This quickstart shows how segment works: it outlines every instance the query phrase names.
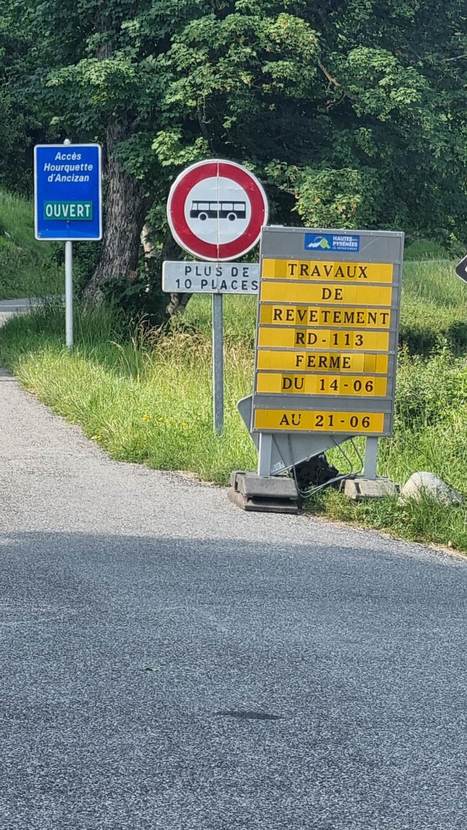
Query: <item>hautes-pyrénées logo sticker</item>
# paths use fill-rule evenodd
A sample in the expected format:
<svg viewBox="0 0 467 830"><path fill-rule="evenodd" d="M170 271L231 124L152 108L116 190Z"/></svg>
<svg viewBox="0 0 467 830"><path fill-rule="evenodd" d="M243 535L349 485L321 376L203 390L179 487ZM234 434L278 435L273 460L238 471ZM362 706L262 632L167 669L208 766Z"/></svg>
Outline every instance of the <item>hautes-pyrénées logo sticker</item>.
<svg viewBox="0 0 467 830"><path fill-rule="evenodd" d="M314 250L326 252L338 251L342 252L346 251L355 253L359 252L360 246L360 240L359 236L351 234L318 234L306 233L304 246L306 250Z"/></svg>

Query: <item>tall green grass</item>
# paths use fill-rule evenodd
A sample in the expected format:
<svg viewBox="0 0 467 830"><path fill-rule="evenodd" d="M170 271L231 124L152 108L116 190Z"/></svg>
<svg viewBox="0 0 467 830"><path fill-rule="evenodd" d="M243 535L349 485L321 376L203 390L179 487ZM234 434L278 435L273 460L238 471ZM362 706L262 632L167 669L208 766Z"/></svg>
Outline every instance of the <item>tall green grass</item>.
<svg viewBox="0 0 467 830"><path fill-rule="evenodd" d="M25 386L69 420L81 424L87 435L105 448L114 458L145 463L155 468L189 471L203 479L224 484L233 469L254 469L256 462L255 449L236 409L237 400L252 392L256 303L251 297L227 297L225 302L226 362L226 430L220 438L213 434L211 408L211 323L209 298L195 297L167 337L159 339L128 330L116 311L104 308L90 314L77 311L75 320L77 347L70 355L63 346L63 308L38 309L30 315L12 320L0 333L0 360L14 371ZM432 470L467 495L467 372L463 340L453 344L447 333L450 326L461 323L466 310L465 287L454 275L450 265L434 266L409 264L405 271L402 317L406 330L405 343L400 354L395 437L381 442L379 472L403 483L415 470ZM402 506L391 500L361 505L350 504L339 493L329 492L316 499L312 507L333 517L354 521L424 541L434 541L467 550L467 514L465 508L446 508L426 502ZM427 348L418 328L423 321L432 346Z"/></svg>
<svg viewBox="0 0 467 830"><path fill-rule="evenodd" d="M418 263L409 262L405 265L403 279L403 293L401 315L401 341L414 353L426 353L446 341L454 352L461 353L467 351L467 286L455 274L454 263L449 262L427 263L422 262Z"/></svg>
<svg viewBox="0 0 467 830"><path fill-rule="evenodd" d="M42 297L62 293L62 275L54 256L54 247L50 244L36 241L34 237L32 204L27 200L0 190L0 299L31 297Z"/></svg>

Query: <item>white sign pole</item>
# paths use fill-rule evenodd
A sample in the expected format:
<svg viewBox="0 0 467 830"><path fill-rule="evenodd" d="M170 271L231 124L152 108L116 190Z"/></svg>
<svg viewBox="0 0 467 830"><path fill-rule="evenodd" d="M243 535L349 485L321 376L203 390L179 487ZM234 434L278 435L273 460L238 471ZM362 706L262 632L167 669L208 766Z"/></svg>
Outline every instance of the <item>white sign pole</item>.
<svg viewBox="0 0 467 830"><path fill-rule="evenodd" d="M66 347L71 350L74 342L73 331L73 254L71 241L65 241L65 306L66 328Z"/></svg>
<svg viewBox="0 0 467 830"><path fill-rule="evenodd" d="M213 360L213 416L215 432L221 434L224 428L224 348L223 350L224 338L223 301L223 295L219 293L213 293L212 298L212 338Z"/></svg>
<svg viewBox="0 0 467 830"><path fill-rule="evenodd" d="M65 297L66 339L66 346L70 351L73 347L74 342L73 329L73 250L71 241L65 241ZM65 139L63 144L67 146L71 145L71 139Z"/></svg>

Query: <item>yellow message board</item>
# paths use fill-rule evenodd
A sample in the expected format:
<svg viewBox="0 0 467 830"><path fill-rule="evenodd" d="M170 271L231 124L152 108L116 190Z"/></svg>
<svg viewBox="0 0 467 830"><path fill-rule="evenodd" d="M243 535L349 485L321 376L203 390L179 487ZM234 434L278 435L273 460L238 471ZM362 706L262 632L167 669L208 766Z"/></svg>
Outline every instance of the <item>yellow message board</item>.
<svg viewBox="0 0 467 830"><path fill-rule="evenodd" d="M311 306L287 304L275 304L273 305L261 305L259 320L260 325L286 326L310 326L327 327L331 326L340 327L352 327L368 329L390 329L392 322L391 308L377 309L369 309L360 307L336 307Z"/></svg>
<svg viewBox="0 0 467 830"><path fill-rule="evenodd" d="M388 389L388 382L386 378L360 375L314 375L271 373L259 372L257 376L257 393L278 394L311 395L335 395L363 397L385 397Z"/></svg>
<svg viewBox="0 0 467 830"><path fill-rule="evenodd" d="M255 432L310 432L360 434L370 437L390 434L392 429L399 316L400 283L403 254L403 234L389 231L316 231L268 226L263 232L261 252L259 304L252 427Z"/></svg>
<svg viewBox="0 0 467 830"><path fill-rule="evenodd" d="M384 354L361 354L342 352L303 352L274 350L272 351L259 349L257 355L257 370L266 370L312 372L355 373L386 374L388 370L388 356Z"/></svg>
<svg viewBox="0 0 467 830"><path fill-rule="evenodd" d="M341 330L337 331L321 329L281 328L262 326L258 332L258 344L259 348L283 347L287 348L340 349L363 351L365 350L387 352L389 348L389 333L385 332L349 331Z"/></svg>
<svg viewBox="0 0 467 830"><path fill-rule="evenodd" d="M334 306L340 304L344 305L391 306L392 298L392 288L384 286L354 285L336 285L288 282L287 281L261 281L260 298L261 302L326 303Z"/></svg>
<svg viewBox="0 0 467 830"><path fill-rule="evenodd" d="M354 412L346 411L317 411L282 409L256 409L254 416L254 429L261 431L285 431L290 432L299 431L313 431L333 433L340 432L351 434L356 433L371 433L380 434L384 433L385 417L384 413L371 413L358 411Z"/></svg>
<svg viewBox="0 0 467 830"><path fill-rule="evenodd" d="M363 283L375 283L392 284L393 274L394 269L392 264L383 263L315 261L270 259L263 259L262 274L262 279L281 279L324 282L329 281L339 281Z"/></svg>

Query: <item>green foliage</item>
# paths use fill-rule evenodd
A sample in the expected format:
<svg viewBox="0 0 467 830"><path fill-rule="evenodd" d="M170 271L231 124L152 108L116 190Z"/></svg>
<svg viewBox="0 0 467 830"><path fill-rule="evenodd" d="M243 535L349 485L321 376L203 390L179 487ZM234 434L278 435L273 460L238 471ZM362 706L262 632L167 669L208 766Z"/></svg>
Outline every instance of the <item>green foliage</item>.
<svg viewBox="0 0 467 830"><path fill-rule="evenodd" d="M419 355L410 355L403 349L400 355L398 377L398 401L396 414L399 429L416 433L425 428L433 425L444 428L451 423L452 414L460 411L467 406L467 369L464 358L455 359L447 347L433 355L429 360Z"/></svg>
<svg viewBox="0 0 467 830"><path fill-rule="evenodd" d="M465 178L461 173L465 158L465 96L458 91L466 86L461 35L462 6L459 0L441 3L382 3L372 0L365 3L329 4L325 12L316 5L299 2L252 3L244 2L223 3L221 12L199 17L174 36L170 50L159 62L167 76L162 114L167 123L154 148L163 147L163 164L168 166L168 136L175 133L178 139L172 161L174 172L182 159L182 140L191 149L201 133L214 154L220 153L249 162L264 177L274 198L275 220L290 224L292 209L307 225L353 227L359 225L403 228L416 236L422 232L438 238L448 248L466 237Z"/></svg>
<svg viewBox="0 0 467 830"><path fill-rule="evenodd" d="M32 190L31 173L31 152L34 139L39 138L40 134L34 103L29 97L25 88L25 77L32 68L29 51L30 42L27 35L20 26L16 27L12 19L13 8L15 4L0 2L0 182L16 192Z"/></svg>
<svg viewBox="0 0 467 830"><path fill-rule="evenodd" d="M104 297L107 303L115 305L119 310L126 321L132 326L141 325L145 330L162 325L165 319L165 310L169 301L168 295L156 291L148 278L141 274L137 276L131 283L125 278L121 278L103 286Z"/></svg>
<svg viewBox="0 0 467 830"><path fill-rule="evenodd" d="M118 154L126 169L143 183L148 204L159 223L154 229L157 243L163 245L168 230L161 218L169 183L181 167L206 155L228 156L246 163L263 178L272 198L274 222L346 227L395 227L404 229L411 237L436 239L445 250L456 251L467 238L466 161L466 111L465 10L462 0L430 0L426 3L373 0L318 4L299 0L131 0L85 0L66 6L57 0L31 4L23 0L0 0L0 135L5 161L0 161L0 176L24 188L30 164L29 148L37 137L95 139L106 142L109 127L118 130Z"/></svg>
<svg viewBox="0 0 467 830"><path fill-rule="evenodd" d="M295 209L304 224L313 227L332 227L337 225L342 228L363 227L371 227L377 220L379 205L383 198L381 187L376 171L346 168L342 169L325 169L319 170L305 169L301 172L298 182L298 197Z"/></svg>
<svg viewBox="0 0 467 830"><path fill-rule="evenodd" d="M439 260L446 260L448 257L446 248L441 245L436 241L422 238L410 240L408 240L406 245L404 257L406 262L407 261Z"/></svg>

